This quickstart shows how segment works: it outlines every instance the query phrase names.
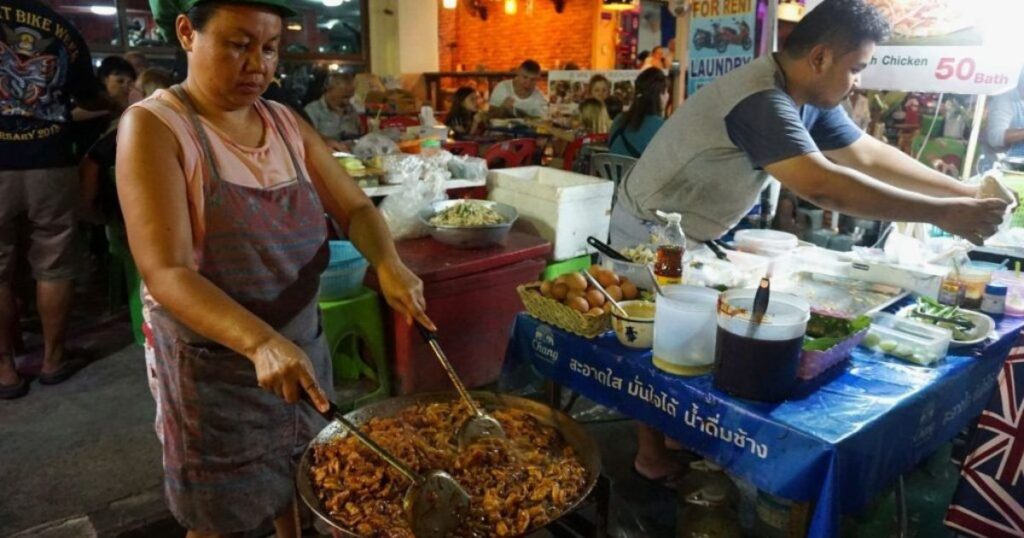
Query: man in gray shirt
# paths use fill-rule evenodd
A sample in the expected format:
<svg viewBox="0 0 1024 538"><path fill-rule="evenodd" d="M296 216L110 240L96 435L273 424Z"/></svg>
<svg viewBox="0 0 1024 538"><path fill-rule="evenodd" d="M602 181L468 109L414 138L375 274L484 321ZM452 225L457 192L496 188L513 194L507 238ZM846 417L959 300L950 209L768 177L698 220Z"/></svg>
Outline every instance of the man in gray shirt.
<svg viewBox="0 0 1024 538"><path fill-rule="evenodd" d="M351 101L355 93L354 77L347 73L329 74L325 81L325 90L322 97L307 104L305 110L309 117L312 124L332 149L344 149L338 142L342 139L350 139L360 136L360 126L359 115Z"/></svg>
<svg viewBox="0 0 1024 538"><path fill-rule="evenodd" d="M930 223L978 244L996 231L1007 204L995 199L975 199L976 187L964 185L921 164L901 152L865 134L853 124L839 105L858 83L859 75L871 60L876 44L887 40L891 27L880 12L864 0L827 0L805 16L789 36L781 53L765 56L716 80L692 96L661 128L627 178L621 183L612 218L612 243L622 247L648 242L657 210L681 212L687 237L702 242L720 237L740 221L756 201L770 174L798 196L822 207L862 218Z"/></svg>

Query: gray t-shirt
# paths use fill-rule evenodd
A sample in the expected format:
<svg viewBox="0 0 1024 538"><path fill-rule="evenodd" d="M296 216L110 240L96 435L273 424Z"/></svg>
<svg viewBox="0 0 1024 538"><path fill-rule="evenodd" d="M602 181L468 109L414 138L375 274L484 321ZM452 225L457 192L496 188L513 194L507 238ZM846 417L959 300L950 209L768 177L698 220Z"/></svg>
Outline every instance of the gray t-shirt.
<svg viewBox="0 0 1024 538"><path fill-rule="evenodd" d="M655 221L655 210L682 213L684 232L692 239L703 241L720 237L737 224L756 202L768 178L762 167L793 157L850 146L863 134L840 108L822 109L807 104L799 108L786 92L783 75L772 56L765 56L716 80L696 93L665 122L646 149L639 161L619 187L618 200L635 218Z"/></svg>

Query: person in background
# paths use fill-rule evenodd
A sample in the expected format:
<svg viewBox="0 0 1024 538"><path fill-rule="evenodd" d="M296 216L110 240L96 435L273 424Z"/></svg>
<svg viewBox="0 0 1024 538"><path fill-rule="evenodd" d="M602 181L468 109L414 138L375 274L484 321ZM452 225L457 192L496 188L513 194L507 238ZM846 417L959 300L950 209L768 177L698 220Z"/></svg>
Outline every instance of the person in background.
<svg viewBox="0 0 1024 538"><path fill-rule="evenodd" d="M655 68L648 68L640 73L635 82L635 94L633 103L628 110L616 118L610 129L609 148L611 153L633 157L638 159L664 123L664 110L669 98L668 79L662 70Z"/></svg>
<svg viewBox="0 0 1024 538"><path fill-rule="evenodd" d="M354 75L347 73L332 73L327 76L324 83L324 94L319 98L306 105L305 110L315 128L321 135L328 146L335 150L343 150L347 146L341 141L358 137L361 133L359 115L351 101L355 93Z"/></svg>
<svg viewBox="0 0 1024 538"><path fill-rule="evenodd" d="M156 90L170 87L174 82L172 71L158 67L148 68L141 72L136 82L136 86L142 90L144 98L152 95Z"/></svg>
<svg viewBox="0 0 1024 538"><path fill-rule="evenodd" d="M513 79L503 81L495 86L489 100L491 117L499 118L518 117L541 118L546 114L548 103L542 92L536 87L541 71L540 65L535 60L525 60L518 68Z"/></svg>
<svg viewBox="0 0 1024 538"><path fill-rule="evenodd" d="M1024 156L1024 70L1019 76L1017 88L993 98L989 106L986 131L986 137L989 145L995 150L1007 153L1007 155L1017 157Z"/></svg>
<svg viewBox="0 0 1024 538"><path fill-rule="evenodd" d="M355 86L355 94L352 99L352 104L359 114L365 114L367 109L367 100L382 100L386 90L385 86L379 77L371 73L357 73L354 78Z"/></svg>
<svg viewBox="0 0 1024 538"><path fill-rule="evenodd" d="M4 9L0 10L0 47L11 61L16 61L31 73L14 92L0 92L0 400L22 397L29 391L28 381L18 373L14 360L14 328L17 324L13 285L19 238L27 238L28 248L26 257L36 283L37 306L42 324L44 348L42 366L37 379L42 384L49 385L64 382L85 365L85 361L74 357L64 344L78 259L75 243L75 211L78 188L72 137L70 131L72 100L83 110L105 110L110 107L94 75L89 48L75 27L45 4L35 0L5 0ZM14 16L16 12L34 23L30 26Z"/></svg>
<svg viewBox="0 0 1024 538"><path fill-rule="evenodd" d="M148 60L142 52L138 51L129 51L123 56L132 66L136 74L141 75L148 67ZM138 78L132 87L129 94L129 103L132 104L142 99L146 94L139 84Z"/></svg>
<svg viewBox="0 0 1024 538"><path fill-rule="evenodd" d="M595 98L591 97L584 100L579 106L580 126L577 134L583 136L593 134L604 134L608 133L611 122L603 102Z"/></svg>
<svg viewBox="0 0 1024 538"><path fill-rule="evenodd" d="M667 69L668 66L666 62L666 55L664 47L660 46L656 46L652 50L649 56L646 57L641 65L641 70L647 69L651 67L655 67L661 69Z"/></svg>
<svg viewBox="0 0 1024 538"><path fill-rule="evenodd" d="M603 103L609 96L611 93L611 83L603 74L594 74L591 78L588 84L589 92L589 97L595 98Z"/></svg>
<svg viewBox="0 0 1024 538"><path fill-rule="evenodd" d="M86 152L115 123L122 112L130 103L130 95L136 76L134 69L122 56L107 56L101 63L96 73L108 104L108 108L101 110L87 110L78 106L72 110L71 116L74 121L72 128L76 157L79 162Z"/></svg>
<svg viewBox="0 0 1024 538"><path fill-rule="evenodd" d="M645 50L640 52L637 56L636 64L635 64L637 68L641 68L644 64L647 58L650 56L651 52L649 50Z"/></svg>
<svg viewBox="0 0 1024 538"><path fill-rule="evenodd" d="M610 96L604 101L606 110L609 117L613 122L624 110L623 100L613 95Z"/></svg>
<svg viewBox="0 0 1024 538"><path fill-rule="evenodd" d="M473 87L463 86L456 91L452 98L452 104L445 123L454 132L457 139L482 134L486 124L486 111L482 109L483 100Z"/></svg>
<svg viewBox="0 0 1024 538"><path fill-rule="evenodd" d="M121 111L130 104L130 94L137 76L135 69L125 58L118 56L109 56L104 58L97 70L97 75L110 100L118 105Z"/></svg>

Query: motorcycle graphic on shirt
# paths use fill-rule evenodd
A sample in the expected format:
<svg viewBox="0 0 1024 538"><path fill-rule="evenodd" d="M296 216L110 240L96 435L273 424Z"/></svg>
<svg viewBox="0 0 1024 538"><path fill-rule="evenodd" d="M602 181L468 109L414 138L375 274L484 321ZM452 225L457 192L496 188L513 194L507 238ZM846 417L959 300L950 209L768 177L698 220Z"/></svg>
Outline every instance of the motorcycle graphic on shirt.
<svg viewBox="0 0 1024 538"><path fill-rule="evenodd" d="M59 48L56 54L44 52L54 39L44 39L36 30L24 27L12 28L2 25L6 41L0 41L0 115L10 117L22 117L45 121L58 122L66 121L67 113L58 95L67 73L69 58L63 48Z"/></svg>

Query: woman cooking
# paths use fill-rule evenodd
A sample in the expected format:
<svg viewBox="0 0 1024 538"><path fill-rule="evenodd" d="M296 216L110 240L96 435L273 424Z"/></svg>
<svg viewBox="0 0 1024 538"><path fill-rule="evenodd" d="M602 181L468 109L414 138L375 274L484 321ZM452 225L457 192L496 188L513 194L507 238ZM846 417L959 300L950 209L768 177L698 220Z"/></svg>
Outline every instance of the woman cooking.
<svg viewBox="0 0 1024 538"><path fill-rule="evenodd" d="M172 512L192 537L228 535L254 529L272 518L278 537L299 536L293 481L293 459L324 423L310 406L298 402L305 397L324 411L331 388L330 361L319 324L317 302L319 275L328 262L324 210L345 227L351 240L375 267L385 299L394 308L428 326L421 281L400 262L384 220L350 177L339 167L317 133L283 106L260 99L277 67L283 17L294 15L286 0L180 0L176 3L152 0L156 19L172 25L189 63L185 82L133 106L122 118L116 175L130 245L145 285L143 292L152 353L147 353L148 372L157 407L157 432L162 442L166 496Z"/></svg>

